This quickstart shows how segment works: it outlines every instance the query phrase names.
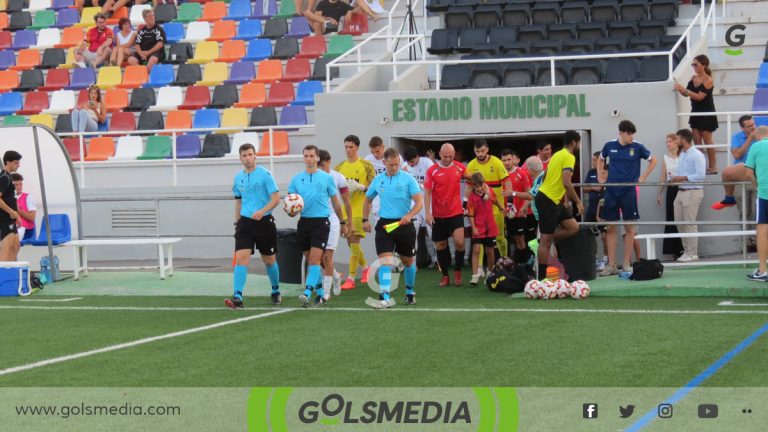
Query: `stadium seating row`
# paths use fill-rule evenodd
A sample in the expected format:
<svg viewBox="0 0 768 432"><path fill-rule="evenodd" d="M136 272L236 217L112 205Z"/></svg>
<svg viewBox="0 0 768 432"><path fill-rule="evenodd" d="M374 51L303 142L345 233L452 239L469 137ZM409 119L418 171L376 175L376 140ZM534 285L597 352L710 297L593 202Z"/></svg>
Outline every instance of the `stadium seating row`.
<svg viewBox="0 0 768 432"><path fill-rule="evenodd" d="M272 155L277 156L289 154L289 137L287 131L273 131L271 135L267 132L260 134L256 132L239 132L234 134L232 142L227 134L218 133L204 135L202 146L199 134L184 134L176 137L176 159L205 158L237 157L237 150L241 144L250 143L256 147L258 157L266 157L270 155L270 146ZM145 143L141 136L127 136L119 137L116 144L113 137L97 137L89 140L81 153L80 139L76 137L62 139L72 161L141 160L155 160L172 158L172 150L173 144L171 136L148 136Z"/></svg>

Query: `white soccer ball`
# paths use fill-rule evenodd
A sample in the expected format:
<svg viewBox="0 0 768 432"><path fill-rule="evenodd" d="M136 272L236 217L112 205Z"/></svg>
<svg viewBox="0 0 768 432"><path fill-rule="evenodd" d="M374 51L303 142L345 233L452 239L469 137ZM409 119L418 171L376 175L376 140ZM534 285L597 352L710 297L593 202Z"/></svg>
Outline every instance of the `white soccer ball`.
<svg viewBox="0 0 768 432"><path fill-rule="evenodd" d="M539 291L542 289L540 281L534 279L527 282L524 289L524 294L526 298L531 299L539 299Z"/></svg>
<svg viewBox="0 0 768 432"><path fill-rule="evenodd" d="M540 299L544 299L547 300L552 299L556 299L558 294L557 293L557 289L552 281L547 280L542 283L543 288L540 292Z"/></svg>
<svg viewBox="0 0 768 432"><path fill-rule="evenodd" d="M557 298L566 298L570 296L571 290L571 286L565 279L560 279L554 282L554 284L557 294Z"/></svg>
<svg viewBox="0 0 768 432"><path fill-rule="evenodd" d="M575 299L583 299L589 296L590 292L590 288L586 282L582 280L577 280L571 284L571 288L570 293L571 297Z"/></svg>
<svg viewBox="0 0 768 432"><path fill-rule="evenodd" d="M303 198L297 194L289 194L284 197L283 203L283 209L290 217L294 217L298 214L300 214L304 206Z"/></svg>

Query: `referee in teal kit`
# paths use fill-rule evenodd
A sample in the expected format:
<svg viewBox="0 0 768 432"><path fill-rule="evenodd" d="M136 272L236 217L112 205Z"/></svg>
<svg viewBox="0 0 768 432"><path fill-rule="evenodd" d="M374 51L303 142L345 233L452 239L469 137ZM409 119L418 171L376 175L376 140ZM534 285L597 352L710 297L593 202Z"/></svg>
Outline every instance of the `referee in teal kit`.
<svg viewBox="0 0 768 432"><path fill-rule="evenodd" d="M378 258L391 257L394 252L398 253L403 263L406 289L406 304L415 304L415 288L416 266L414 258L416 250L416 233L412 220L423 208L423 199L420 187L413 177L400 169L401 164L400 155L396 149L388 148L384 153L385 171L376 176L367 189L363 210L363 230L371 233L371 226L368 220L371 210L372 201L378 196L380 200L380 218L375 227L375 242ZM378 274L381 291L380 302L373 306L378 309L389 308L395 304L390 298L391 282L391 265L381 265ZM384 226L397 222L401 225L388 233Z"/></svg>

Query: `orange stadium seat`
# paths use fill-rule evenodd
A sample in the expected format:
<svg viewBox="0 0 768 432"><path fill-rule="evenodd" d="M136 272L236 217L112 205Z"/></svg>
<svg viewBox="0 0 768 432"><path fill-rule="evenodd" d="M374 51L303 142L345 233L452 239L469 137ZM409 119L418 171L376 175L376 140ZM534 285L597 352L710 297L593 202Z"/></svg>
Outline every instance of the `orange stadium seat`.
<svg viewBox="0 0 768 432"><path fill-rule="evenodd" d="M27 49L23 49L18 52L18 54L15 66L11 66L10 69L15 70L29 70L33 69L40 64L40 51L35 48L29 48Z"/></svg>
<svg viewBox="0 0 768 432"><path fill-rule="evenodd" d="M273 131L272 134L274 142L270 139L270 135L269 131L263 132L263 138L259 150L256 155L262 157L269 156L270 143L272 143L273 148L272 153L274 155L285 155L289 153L289 146L288 133L285 131Z"/></svg>
<svg viewBox="0 0 768 432"><path fill-rule="evenodd" d="M282 62L279 60L264 60L258 63L257 75L253 82L262 83L272 83L282 79L283 73Z"/></svg>
<svg viewBox="0 0 768 432"><path fill-rule="evenodd" d="M87 154L84 159L86 161L104 161L115 155L115 145L112 137L98 137L91 139Z"/></svg>
<svg viewBox="0 0 768 432"><path fill-rule="evenodd" d="M215 61L222 62L233 63L241 60L245 56L246 52L246 46L245 41L241 40L228 40L223 43L220 55Z"/></svg>
<svg viewBox="0 0 768 432"><path fill-rule="evenodd" d="M221 21L226 15L226 3L222 1L216 1L212 2L207 2L204 6L202 15L200 19L202 21L214 22Z"/></svg>
<svg viewBox="0 0 768 432"><path fill-rule="evenodd" d="M243 85L241 90L240 101L234 104L234 107L252 108L260 106L266 101L266 86L262 83L248 83Z"/></svg>
<svg viewBox="0 0 768 432"><path fill-rule="evenodd" d="M75 46L79 44L84 38L84 32L83 28L74 26L63 29L60 43L54 47L59 48L70 48Z"/></svg>
<svg viewBox="0 0 768 432"><path fill-rule="evenodd" d="M129 103L128 93L126 89L110 89L106 91L104 98L107 111L111 113L121 111L127 107Z"/></svg>
<svg viewBox="0 0 768 432"><path fill-rule="evenodd" d="M119 88L137 88L142 86L147 82L148 78L148 74L146 66L142 65L137 65L133 66L129 66L125 68L125 72L122 83L117 86Z"/></svg>
<svg viewBox="0 0 768 432"><path fill-rule="evenodd" d="M19 83L19 77L16 71L10 70L0 71L0 92L5 92L10 91L18 87Z"/></svg>
<svg viewBox="0 0 768 432"><path fill-rule="evenodd" d="M191 111L185 110L175 110L167 113L165 125L165 129L190 129L192 126L192 120ZM170 131L169 133L163 133L163 135L171 135Z"/></svg>

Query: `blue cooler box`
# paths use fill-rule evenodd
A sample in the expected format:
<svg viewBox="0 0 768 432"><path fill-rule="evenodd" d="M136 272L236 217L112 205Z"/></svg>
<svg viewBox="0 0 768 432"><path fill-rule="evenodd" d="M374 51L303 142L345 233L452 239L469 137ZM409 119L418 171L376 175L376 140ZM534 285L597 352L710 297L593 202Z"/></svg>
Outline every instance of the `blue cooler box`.
<svg viewBox="0 0 768 432"><path fill-rule="evenodd" d="M0 262L0 296L25 296L31 294L30 281L29 262Z"/></svg>

